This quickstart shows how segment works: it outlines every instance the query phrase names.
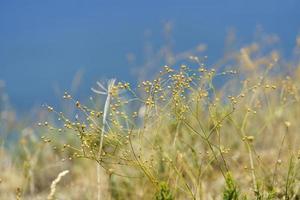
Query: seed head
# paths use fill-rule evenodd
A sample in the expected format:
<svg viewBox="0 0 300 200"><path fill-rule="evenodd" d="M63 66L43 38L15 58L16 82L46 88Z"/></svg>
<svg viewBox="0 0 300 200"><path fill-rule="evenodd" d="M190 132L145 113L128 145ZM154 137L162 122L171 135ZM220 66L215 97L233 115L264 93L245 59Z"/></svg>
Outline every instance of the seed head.
<svg viewBox="0 0 300 200"><path fill-rule="evenodd" d="M287 128L289 128L291 125L292 124L288 121L285 121L284 123Z"/></svg>
<svg viewBox="0 0 300 200"><path fill-rule="evenodd" d="M282 160L280 159L278 159L277 162L280 166L282 164Z"/></svg>
<svg viewBox="0 0 300 200"><path fill-rule="evenodd" d="M53 110L53 108L49 106L47 108L49 112L52 112Z"/></svg>
<svg viewBox="0 0 300 200"><path fill-rule="evenodd" d="M75 104L78 109L80 106L80 102L78 101L76 101L76 104Z"/></svg>

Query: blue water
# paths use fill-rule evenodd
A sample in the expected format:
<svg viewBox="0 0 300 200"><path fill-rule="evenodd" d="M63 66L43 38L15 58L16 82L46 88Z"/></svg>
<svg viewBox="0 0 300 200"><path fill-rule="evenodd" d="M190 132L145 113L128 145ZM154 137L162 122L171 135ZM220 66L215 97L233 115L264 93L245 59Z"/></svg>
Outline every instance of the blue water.
<svg viewBox="0 0 300 200"><path fill-rule="evenodd" d="M127 53L134 53L137 59L136 63L142 63L145 57L144 50L144 44L148 39L156 48L163 43L163 24L170 20L174 26L173 35L174 49L179 52L191 48L200 43L206 43L208 47L207 55L212 60L222 55L225 37L230 28L235 28L240 43L246 43L251 41L257 26L263 27L264 32L277 34L281 40L282 50L287 56L291 52L300 29L300 0L254 0L250 1L236 0L208 0L182 1L178 0L148 1L112 1L52 0L46 1L32 0L24 1L8 0L10 1L0 0L0 78L6 82L6 90L13 105L19 109L26 109L42 103L58 103L55 88L69 89L73 78L78 70L83 70L83 81L79 89L80 95L85 96L90 94L89 89L97 79L115 77L135 83L135 77L131 72L133 67L126 60ZM152 33L146 38L144 32Z"/></svg>

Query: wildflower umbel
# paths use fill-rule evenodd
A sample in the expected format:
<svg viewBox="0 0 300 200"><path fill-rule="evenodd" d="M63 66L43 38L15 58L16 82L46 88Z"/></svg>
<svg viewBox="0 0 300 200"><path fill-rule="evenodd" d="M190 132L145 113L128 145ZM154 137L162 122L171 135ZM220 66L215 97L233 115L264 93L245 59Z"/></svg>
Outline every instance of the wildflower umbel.
<svg viewBox="0 0 300 200"><path fill-rule="evenodd" d="M213 180L205 174L214 171L214 177L225 180L213 191L218 191L220 200L223 193L223 199L239 199L247 196L251 199L264 199L264 194L269 195L270 191L263 188L265 184L262 180L268 180L267 185L276 189L276 193L271 192L272 197L281 199L282 195L279 186L287 182L288 188L283 188L288 192L285 199L294 199L294 190L291 178L296 177L293 173L296 162L295 155L299 158L300 153L294 152L286 142L296 147L296 139L293 133L297 128L294 118L299 113L293 113L295 106L299 105L297 88L292 78L286 78L283 83L274 85L281 77L268 77L265 72L258 72L243 80L239 77L220 88L213 86L218 76L237 74L236 70L218 71L221 70L208 68L200 62L196 70L183 64L179 69L172 69L166 66L153 80L142 81L135 90L127 83L117 82L113 79L106 84L99 83L91 90L97 95L103 95L100 110L97 104L93 104L97 109L85 106L83 102L75 100L66 92L64 96L76 106L75 121L67 116L48 107L48 111L58 115L63 127L53 127L51 118L38 124L55 133L60 132L58 137L63 137L65 133L72 133L77 141L62 138L67 143L60 143L62 148L55 146L55 151L69 157L61 160L68 161L79 158L84 158L95 161L97 169L97 178L95 182L95 194L98 200L106 198L133 199L136 194L145 191L139 197L143 199L153 199L154 195L158 199L192 199L209 198L206 194L209 189L202 189L202 185L209 188ZM53 142L52 133L41 137L47 144ZM290 178L286 179L286 173L280 172L289 164ZM292 152L290 162L282 153ZM268 156L266 168L260 163ZM251 72L241 70L241 77ZM283 133L283 137L273 137L279 135ZM141 184L147 188L141 190ZM102 173L102 168L106 173Z"/></svg>

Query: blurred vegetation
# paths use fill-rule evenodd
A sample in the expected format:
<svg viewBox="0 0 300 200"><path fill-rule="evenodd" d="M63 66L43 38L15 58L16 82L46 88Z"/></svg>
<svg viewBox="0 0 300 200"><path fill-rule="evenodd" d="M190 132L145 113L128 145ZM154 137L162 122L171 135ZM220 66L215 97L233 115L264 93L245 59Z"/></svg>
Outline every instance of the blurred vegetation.
<svg viewBox="0 0 300 200"><path fill-rule="evenodd" d="M4 83L0 82L0 129L1 133L0 190L0 199L161 199L222 199L226 200L245 199L300 199L299 164L300 155L299 130L300 106L299 102L300 70L300 38L297 39L293 54L288 60L281 56L280 52L272 47L278 40L273 35L237 49L228 47L224 57L213 66L207 66L207 57L199 55L205 47L200 45L196 51L188 51L177 56L165 47L163 55L167 64L152 79L140 81L137 86L112 79L107 84L99 82L92 89L94 96L86 100L78 100L69 92L63 93L62 111L50 105L44 105L42 110L36 110L20 119L17 112L10 106L5 90ZM29 116L38 120L33 123L28 120ZM185 64L178 64L182 59Z"/></svg>

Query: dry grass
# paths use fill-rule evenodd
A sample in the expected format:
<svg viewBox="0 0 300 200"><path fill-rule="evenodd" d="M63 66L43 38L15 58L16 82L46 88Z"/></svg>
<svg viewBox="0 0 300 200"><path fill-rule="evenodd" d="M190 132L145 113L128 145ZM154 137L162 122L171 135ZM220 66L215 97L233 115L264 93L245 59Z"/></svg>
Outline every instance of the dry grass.
<svg viewBox="0 0 300 200"><path fill-rule="evenodd" d="M257 43L242 48L239 52L232 52L221 64L228 63L237 67L214 69L205 65L205 61L195 56L190 57L190 67L183 65L177 68L165 66L153 80L143 81L135 88L125 82L110 82L107 91L101 83L98 88L92 90L97 93L92 102L82 103L66 92L63 98L76 108L73 113L63 113L50 106L45 106L49 113L42 118L36 131L23 132L16 154L8 153L3 146L1 152L0 199L45 199L50 191L51 183L62 170L70 170L69 174L61 180L53 198L62 199L96 199L99 194L101 199L225 199L300 199L299 164L300 151L299 140L299 122L300 115L299 92L300 79L299 44L295 49L295 58L288 61L281 59L278 52L263 53ZM33 138L42 132L41 141ZM95 164L102 170L96 170Z"/></svg>

